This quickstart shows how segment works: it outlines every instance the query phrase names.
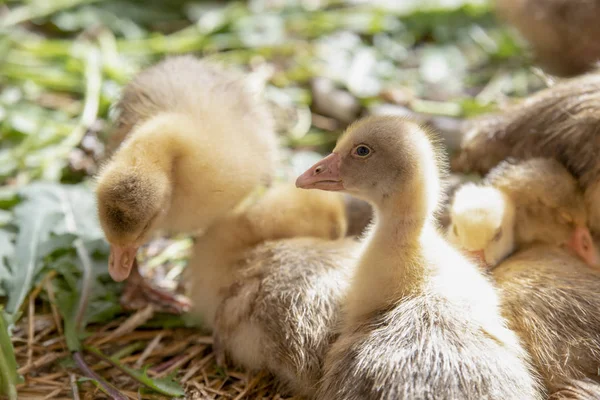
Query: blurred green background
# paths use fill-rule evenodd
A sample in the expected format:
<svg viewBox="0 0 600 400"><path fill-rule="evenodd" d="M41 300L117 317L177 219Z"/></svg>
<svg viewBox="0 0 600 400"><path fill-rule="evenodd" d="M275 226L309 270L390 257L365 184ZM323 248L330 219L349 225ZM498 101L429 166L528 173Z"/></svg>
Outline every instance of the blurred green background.
<svg viewBox="0 0 600 400"><path fill-rule="evenodd" d="M22 184L37 179L74 182L93 172L102 148L94 143L97 133L105 131L111 103L117 99L120 87L139 69L167 55L188 52L222 59L245 66L267 63L275 69L266 96L284 109L280 129L288 145L292 147L330 145L342 124L357 117L362 110L383 110L391 104L420 112L457 117L469 116L492 108L507 96L523 95L539 84L529 69L520 44L514 36L496 24L488 2L481 0L402 0L385 2L308 0L304 1L262 0L243 2L136 1L41 0L25 2L6 2L2 9L0 52L0 111L2 146L0 150L0 180L5 184ZM332 94L331 84L343 91Z"/></svg>

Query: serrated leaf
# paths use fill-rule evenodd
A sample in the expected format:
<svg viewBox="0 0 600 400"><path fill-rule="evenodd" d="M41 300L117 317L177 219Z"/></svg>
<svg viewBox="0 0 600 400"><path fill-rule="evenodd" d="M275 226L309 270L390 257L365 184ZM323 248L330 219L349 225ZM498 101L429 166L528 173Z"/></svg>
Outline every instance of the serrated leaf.
<svg viewBox="0 0 600 400"><path fill-rule="evenodd" d="M25 199L14 208L15 223L19 231L16 242L14 254L9 264L13 266L11 275L3 283L8 297L7 312L14 313L18 310L34 283L43 266L42 259L58 250L68 250L73 248L73 244L76 239L81 239L84 244L89 243L95 248L100 248L103 235L96 216L95 198L92 192L86 185L64 185L53 183L34 183L21 189L19 194ZM64 266L64 260L58 260L49 267L62 268L66 276L69 268ZM73 265L80 265L76 259Z"/></svg>
<svg viewBox="0 0 600 400"><path fill-rule="evenodd" d="M86 323L105 323L112 320L123 311L121 306L120 306L116 290L112 291L109 296L102 297L98 295L95 290L89 303L85 319Z"/></svg>
<svg viewBox="0 0 600 400"><path fill-rule="evenodd" d="M56 296L57 306L64 322L64 334L67 344L68 349L72 352L79 351L81 348L81 344L76 327L75 319L75 315L78 299L78 294L74 291L71 292L67 291L59 291Z"/></svg>
<svg viewBox="0 0 600 400"><path fill-rule="evenodd" d="M102 239L104 236L97 218L96 205L95 197L90 188L84 185L52 185L56 188L55 190L65 218L60 221L52 232L58 235L65 234L73 234L82 239L85 243Z"/></svg>
<svg viewBox="0 0 600 400"><path fill-rule="evenodd" d="M74 235L70 234L66 234L62 235L54 235L50 236L47 240L41 243L38 250L41 258L49 256L56 253L59 250L67 250L71 248L75 239L78 238Z"/></svg>
<svg viewBox="0 0 600 400"><path fill-rule="evenodd" d="M75 252L63 254L50 262L50 267L58 272L59 276L53 280L57 297L57 307L64 321L66 341L71 352L80 350L80 341L85 335L84 331L77 332L76 311L81 293L81 270L80 261ZM110 280L104 282L98 278L98 274L93 272L91 289L88 295L86 312L82 322L82 329L89 323L103 323L113 319L123 311L119 303L120 284ZM96 264L106 266L105 260Z"/></svg>
<svg viewBox="0 0 600 400"><path fill-rule="evenodd" d="M19 227L19 232L16 243L14 257L11 263L13 267L12 274L5 287L8 295L7 312L13 314L18 311L25 298L31 289L35 278L41 269L39 248L42 243L47 240L53 227L60 218L60 213L51 202L44 198L40 198L34 201L28 201L18 206L14 213Z"/></svg>

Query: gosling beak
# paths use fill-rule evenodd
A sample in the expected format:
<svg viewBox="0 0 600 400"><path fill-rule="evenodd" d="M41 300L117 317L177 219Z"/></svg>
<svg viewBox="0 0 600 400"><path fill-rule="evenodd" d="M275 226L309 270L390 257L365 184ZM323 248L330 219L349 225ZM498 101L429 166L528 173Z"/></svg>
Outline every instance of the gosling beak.
<svg viewBox="0 0 600 400"><path fill-rule="evenodd" d="M296 187L306 189L317 189L329 191L337 191L344 190L343 183L340 174L341 157L336 153L332 153L311 167L296 179Z"/></svg>
<svg viewBox="0 0 600 400"><path fill-rule="evenodd" d="M574 230L570 239L565 245L591 267L597 267L599 263L599 258L598 250L588 228L579 226L574 229Z"/></svg>
<svg viewBox="0 0 600 400"><path fill-rule="evenodd" d="M109 273L113 280L117 282L120 282L124 280L129 276L134 263L138 247L135 246L123 247L111 245L109 260Z"/></svg>
<svg viewBox="0 0 600 400"><path fill-rule="evenodd" d="M468 252L471 257L480 265L487 268L488 267L490 267L485 259L485 254L484 250L478 250L476 251L470 251Z"/></svg>

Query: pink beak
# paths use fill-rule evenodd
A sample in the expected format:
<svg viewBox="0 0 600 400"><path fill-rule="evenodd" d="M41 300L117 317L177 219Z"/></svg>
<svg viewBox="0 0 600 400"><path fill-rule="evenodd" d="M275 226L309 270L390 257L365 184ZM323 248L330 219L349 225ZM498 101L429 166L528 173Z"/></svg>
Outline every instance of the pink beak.
<svg viewBox="0 0 600 400"><path fill-rule="evenodd" d="M599 263L599 258L598 251L588 228L579 226L575 228L570 239L566 244L568 248L572 251L591 267L597 267Z"/></svg>
<svg viewBox="0 0 600 400"><path fill-rule="evenodd" d="M470 256L477 262L481 265L481 266L488 267L488 263L485 259L485 254L484 250L479 250L477 251L469 251Z"/></svg>
<svg viewBox="0 0 600 400"><path fill-rule="evenodd" d="M296 187L306 189L317 189L329 191L337 191L344 190L343 183L340 174L341 157L336 153L332 153L318 162L297 178L296 183Z"/></svg>
<svg viewBox="0 0 600 400"><path fill-rule="evenodd" d="M123 281L129 276L134 263L138 247L133 246L123 247L111 245L109 260L109 273L115 282L119 282Z"/></svg>

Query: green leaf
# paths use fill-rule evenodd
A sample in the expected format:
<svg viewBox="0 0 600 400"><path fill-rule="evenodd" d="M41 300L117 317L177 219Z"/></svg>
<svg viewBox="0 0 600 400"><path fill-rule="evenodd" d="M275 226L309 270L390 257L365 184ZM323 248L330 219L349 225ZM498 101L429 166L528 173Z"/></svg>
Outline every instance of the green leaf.
<svg viewBox="0 0 600 400"><path fill-rule="evenodd" d="M92 191L86 185L63 185L52 183L33 183L21 189L19 194L25 199L14 208L15 224L19 230L13 256L9 260L9 264L13 267L11 275L3 280L3 286L8 296L7 312L14 314L19 308L35 282L36 277L42 269L44 258L58 249L72 249L77 238L82 239L84 246L87 242L95 248L100 248L98 242L102 241L103 235L96 216L95 200ZM75 265L80 264L76 260Z"/></svg>
<svg viewBox="0 0 600 400"><path fill-rule="evenodd" d="M466 117L472 117L483 114L492 112L496 110L496 106L493 104L480 104L477 100L471 99L463 99L460 103L462 110L462 115Z"/></svg>
<svg viewBox="0 0 600 400"><path fill-rule="evenodd" d="M56 257L58 251L70 250L76 237L71 234L66 234L62 235L55 235L51 236L45 241L41 243L38 250L41 258L51 257L52 256Z"/></svg>
<svg viewBox="0 0 600 400"><path fill-rule="evenodd" d="M72 185L44 184L52 193L61 209L63 217L54 229L53 233L58 235L65 234L75 235L80 238L85 242L96 241L104 237L97 216L95 196L89 187L85 185Z"/></svg>
<svg viewBox="0 0 600 400"><path fill-rule="evenodd" d="M98 289L93 291L88 307L85 320L86 323L105 323L114 319L115 317L123 312L122 308L119 303L118 294L121 291L115 290L106 293L108 294L103 297L99 295L98 291L105 288L99 286Z"/></svg>
<svg viewBox="0 0 600 400"><path fill-rule="evenodd" d="M13 314L18 311L22 303L32 287L36 276L41 269L40 256L39 250L41 243L48 239L53 227L60 218L60 212L48 198L41 196L25 202L16 207L15 212L16 221L19 227L14 256L12 263L13 267L13 273L6 283L5 287L8 295L7 312Z"/></svg>
<svg viewBox="0 0 600 400"><path fill-rule="evenodd" d="M159 393L169 396L181 397L185 395L185 392L179 383L174 380L172 376L168 376L163 378L152 378L147 375L147 371L148 367L145 367L141 372L122 365L122 367L127 374L141 383Z"/></svg>
<svg viewBox="0 0 600 400"><path fill-rule="evenodd" d="M1 229L0 230L0 296L6 296L6 292L5 287L6 283L11 276L11 269L8 262L8 259L12 258L14 254L14 245L13 241L15 235L11 232Z"/></svg>
<svg viewBox="0 0 600 400"><path fill-rule="evenodd" d="M159 328L163 329L182 328L186 327L188 328L197 326L197 322L193 318L191 315L187 314L180 315L166 314L160 314L156 314L152 319L143 324L142 327L147 328Z"/></svg>
<svg viewBox="0 0 600 400"><path fill-rule="evenodd" d="M6 396L11 400L16 400L17 398L16 384L23 382L17 371L17 365L12 344L8 330L8 323L5 318L3 309L0 306L0 395Z"/></svg>
<svg viewBox="0 0 600 400"><path fill-rule="evenodd" d="M59 276L53 279L54 290L57 294L57 307L63 318L67 345L71 351L79 351L81 345L80 341L86 332L77 330L76 316L78 303L81 293L81 270L80 261L75 252L68 252L49 262L50 267L58 272ZM100 279L104 275L93 272L91 289L88 295L88 305L82 323L82 330L89 323L104 323L113 319L119 314L123 312L119 302L119 295L122 284L114 282L109 279ZM106 268L105 258L101 264Z"/></svg>
<svg viewBox="0 0 600 400"><path fill-rule="evenodd" d="M169 396L180 397L185 395L185 392L179 383L174 380L172 376L168 376L164 378L152 378L147 375L147 366L141 372L123 365L117 358L107 356L97 349L86 345L85 350L95 355L101 359L108 362L142 384L159 393Z"/></svg>
<svg viewBox="0 0 600 400"><path fill-rule="evenodd" d="M97 373L90 368L90 367L85 361L81 352L80 351L72 353L73 359L76 364L83 373L101 390L111 398L115 400L127 400L128 398L116 388L105 380Z"/></svg>
<svg viewBox="0 0 600 400"><path fill-rule="evenodd" d="M5 209L3 210L9 209L15 206L20 200L17 192L14 188L10 187L0 187L0 209Z"/></svg>
<svg viewBox="0 0 600 400"><path fill-rule="evenodd" d="M81 348L81 344L76 327L75 315L78 301L78 293L74 291L69 292L67 291L59 291L56 296L57 306L64 322L64 333L68 347L71 352L79 351Z"/></svg>

